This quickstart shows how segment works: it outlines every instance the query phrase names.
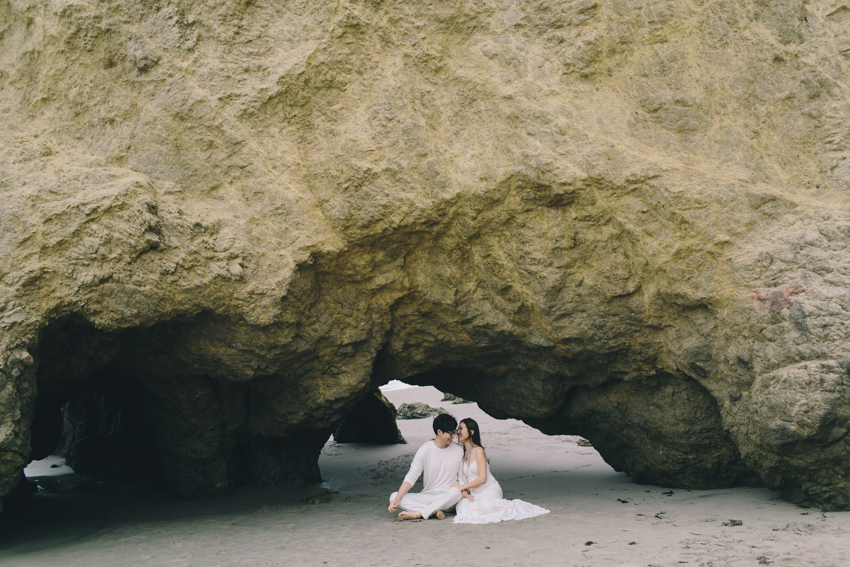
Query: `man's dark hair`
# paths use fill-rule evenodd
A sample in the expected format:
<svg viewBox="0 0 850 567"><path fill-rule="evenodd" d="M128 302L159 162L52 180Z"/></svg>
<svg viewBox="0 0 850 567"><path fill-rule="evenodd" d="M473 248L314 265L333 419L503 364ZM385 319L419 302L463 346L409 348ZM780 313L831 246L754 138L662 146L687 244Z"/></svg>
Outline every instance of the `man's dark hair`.
<svg viewBox="0 0 850 567"><path fill-rule="evenodd" d="M435 435L439 429L441 432L454 432L457 428L457 422L455 418L449 414L438 414L433 421L433 428Z"/></svg>

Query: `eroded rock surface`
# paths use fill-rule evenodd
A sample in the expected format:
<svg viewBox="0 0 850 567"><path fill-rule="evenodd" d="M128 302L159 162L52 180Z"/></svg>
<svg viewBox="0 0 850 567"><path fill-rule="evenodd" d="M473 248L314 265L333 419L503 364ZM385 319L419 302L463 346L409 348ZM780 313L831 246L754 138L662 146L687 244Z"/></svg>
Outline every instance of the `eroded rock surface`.
<svg viewBox="0 0 850 567"><path fill-rule="evenodd" d="M747 468L734 444L724 431L716 402L704 388L692 379L678 379L665 374L638 382L609 382L597 387L580 386L572 392L568 402L558 415L533 423L546 432L570 431L584 435L615 470L628 472L638 482L685 488L717 488L738 485L761 485L759 477Z"/></svg>
<svg viewBox="0 0 850 567"><path fill-rule="evenodd" d="M11 491L30 457L54 443L60 403L104 373L137 383L165 476L180 495L220 494L242 481L305 482L320 477L314 461L322 442L362 395L392 378L437 386L500 416L521 418L551 432L587 435L608 461L642 479L677 486L719 486L760 479L794 501L829 508L850 508L847 396L850 324L850 133L850 7L840 2L551 1L270 3L13 0L0 4L0 493Z"/></svg>

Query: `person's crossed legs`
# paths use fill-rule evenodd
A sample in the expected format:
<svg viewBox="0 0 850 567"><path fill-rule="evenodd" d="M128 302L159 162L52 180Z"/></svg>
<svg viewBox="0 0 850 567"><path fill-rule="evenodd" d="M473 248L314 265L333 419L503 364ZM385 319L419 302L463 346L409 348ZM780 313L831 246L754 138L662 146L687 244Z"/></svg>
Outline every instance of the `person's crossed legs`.
<svg viewBox="0 0 850 567"><path fill-rule="evenodd" d="M398 515L399 521L422 518L426 519L433 515L440 519L445 519L444 511L450 509L456 505L462 497L460 490L454 487L449 489L432 491L425 493L408 493L400 500L399 507L402 511ZM393 493L388 501L394 502L397 493Z"/></svg>

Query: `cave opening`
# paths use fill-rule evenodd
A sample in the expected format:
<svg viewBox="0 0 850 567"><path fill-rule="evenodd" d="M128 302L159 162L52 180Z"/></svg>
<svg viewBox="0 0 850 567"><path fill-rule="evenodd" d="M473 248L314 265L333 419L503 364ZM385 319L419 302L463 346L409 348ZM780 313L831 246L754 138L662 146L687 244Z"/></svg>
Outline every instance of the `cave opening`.
<svg viewBox="0 0 850 567"><path fill-rule="evenodd" d="M110 366L96 371L82 379L41 384L32 427L32 460L27 467L0 520L1 529L8 533L6 542L18 542L25 547L85 536L94 531L114 509L112 503L93 513L105 502L126 501L127 494L143 491L165 492L165 481L152 429L146 411L148 393L130 373L118 367ZM37 530L27 529L28 526L38 526Z"/></svg>
<svg viewBox="0 0 850 567"><path fill-rule="evenodd" d="M39 475L48 459L50 468L74 472L74 479L87 479L93 482L109 482L148 483L159 486L164 482L151 416L152 396L140 379L138 370L128 353L139 346L139 335L128 332L111 334L99 330L81 318L71 317L53 323L43 330L39 342L40 362L37 375L37 389L31 433L31 463L24 474L28 477ZM57 480L44 477L43 483Z"/></svg>
<svg viewBox="0 0 850 567"><path fill-rule="evenodd" d="M61 454L77 474L102 482L144 482L167 487L178 497L191 498L226 495L245 485L293 485L303 488L323 481L330 487L355 486L388 492L397 488L416 449L434 434L424 415L396 415L403 404L420 404L479 421L488 455L499 463L495 473L521 479L549 468L554 475L577 470L568 457L594 458L591 469L603 474L628 474L638 483L695 488L735 485L747 474L732 446L723 436L716 401L696 381L662 373L640 380L602 379L593 384L585 375L528 358L514 362L509 351L490 357L480 353L468 364L440 364L417 374L405 373L387 351L364 356L356 372L346 378L341 365L326 367L340 377L330 380L316 374L317 353L308 351L296 358L268 357L268 373L244 370L252 360L240 345L249 345L255 353L257 337L233 338L252 329L203 312L196 317L109 333L76 318L57 322L45 329L39 344L38 390L32 432L32 459ZM358 360L356 352L333 350L327 360ZM222 359L234 366L216 374L215 364ZM695 458L691 446L705 447Z"/></svg>
<svg viewBox="0 0 850 567"><path fill-rule="evenodd" d="M530 495L557 494L595 490L590 487L601 480L611 479L632 484L632 480L624 473L615 471L582 436L563 434L548 435L518 419L495 417L484 411L476 402L460 397L417 379L417 383L394 381L380 388L381 392L399 412L398 429L407 441L406 445L396 444L340 443L334 438L329 439L320 456L319 463L326 486L332 490L344 492L376 492L384 499L399 488L418 448L434 437L432 423L435 413L449 413L459 421L464 418L473 418L481 426L481 436L494 477L501 482L507 498L522 498ZM422 489L421 478L411 491L416 492ZM433 412L427 416L410 409Z"/></svg>
<svg viewBox="0 0 850 567"><path fill-rule="evenodd" d="M44 387L37 399L32 431L33 462L53 456L63 458L66 465L79 475L107 482L149 482L161 485L163 478L149 417L146 413L148 393L134 377L120 368L107 367L81 380L61 383L52 388Z"/></svg>
<svg viewBox="0 0 850 567"><path fill-rule="evenodd" d="M414 441L431 434L429 418L413 428L418 416L396 416L397 407L379 392L395 397L397 392L414 391L439 396L432 405L463 419L462 408L475 407L481 420L509 419L495 407L463 406L467 400L479 400L491 380L483 372L467 368L443 368L399 379L386 379L380 355L370 383L374 385L385 382L380 389L360 395L356 404L336 419L294 427L269 409L269 400L315 395L296 382L293 386L285 376L261 376L240 382L191 373L181 364L173 352L198 335L217 337L223 322L202 313L194 320L177 320L150 327L107 333L76 317L56 322L44 329L40 342L39 389L32 428L32 459L37 462L53 455L50 465L62 471L61 457L74 474L98 482L148 483L154 486L167 486L175 496L192 498L225 495L246 484L304 486L341 476L320 457L344 443L365 444L408 460L418 446L379 449L378 445L394 446L406 443L402 429L411 429ZM358 469L362 478L346 477L354 484L372 479L371 469L388 459L381 453ZM275 435L276 426L286 429L285 434ZM513 419L513 427L529 427ZM573 435L573 444L583 441Z"/></svg>

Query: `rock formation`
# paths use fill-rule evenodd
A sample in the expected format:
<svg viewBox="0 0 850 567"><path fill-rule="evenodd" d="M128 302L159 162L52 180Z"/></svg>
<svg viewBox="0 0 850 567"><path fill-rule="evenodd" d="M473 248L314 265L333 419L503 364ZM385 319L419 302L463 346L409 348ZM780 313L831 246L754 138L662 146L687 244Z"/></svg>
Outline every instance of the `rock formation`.
<svg viewBox="0 0 850 567"><path fill-rule="evenodd" d="M698 487L762 481L792 501L829 509L850 509L850 340L850 73L850 6L841 1L752 0L688 3L675 0L568 0L310 3L104 0L0 1L0 496L10 493L28 461L56 447L62 406L75 393L101 390L103 375L139 389L138 409L157 447L163 474L176 493L189 496L224 494L238 482L304 482L320 478L316 460L322 444L359 398L392 378L429 385L474 401L494 416L520 418L550 433L582 433L611 464L645 482Z"/></svg>
<svg viewBox="0 0 850 567"><path fill-rule="evenodd" d="M411 403L404 403L399 406L397 413L397 418L402 420L431 418L446 412L439 408L435 408L427 404L420 402L415 402Z"/></svg>
<svg viewBox="0 0 850 567"><path fill-rule="evenodd" d="M334 440L339 443L407 444L396 423L397 411L395 407L380 391L376 390L367 394L357 403L349 414L342 419L334 434Z"/></svg>
<svg viewBox="0 0 850 567"><path fill-rule="evenodd" d="M450 401L455 405L460 404L473 403L469 400L464 399L449 393L445 393L441 401Z"/></svg>

